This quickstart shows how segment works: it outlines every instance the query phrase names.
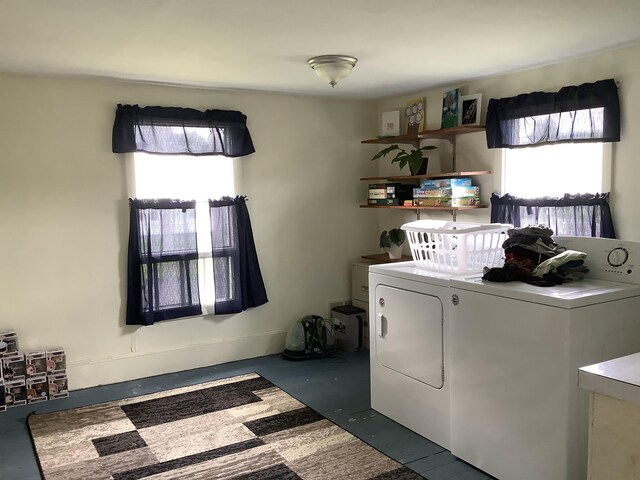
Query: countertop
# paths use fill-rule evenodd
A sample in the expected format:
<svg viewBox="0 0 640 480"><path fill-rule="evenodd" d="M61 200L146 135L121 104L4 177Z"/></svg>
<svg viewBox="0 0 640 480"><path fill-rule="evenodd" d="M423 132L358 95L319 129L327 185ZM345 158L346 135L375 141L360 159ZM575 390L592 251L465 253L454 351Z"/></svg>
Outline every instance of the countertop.
<svg viewBox="0 0 640 480"><path fill-rule="evenodd" d="M582 389L591 391L636 404L640 404L640 353L636 353L628 356L618 358L592 365L583 367L579 369L579 385Z"/></svg>

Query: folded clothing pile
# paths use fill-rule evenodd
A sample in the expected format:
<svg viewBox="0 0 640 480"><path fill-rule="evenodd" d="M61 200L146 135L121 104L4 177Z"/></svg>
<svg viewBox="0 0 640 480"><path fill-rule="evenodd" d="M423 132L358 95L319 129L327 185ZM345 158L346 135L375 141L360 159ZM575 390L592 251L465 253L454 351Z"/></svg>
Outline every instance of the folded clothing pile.
<svg viewBox="0 0 640 480"><path fill-rule="evenodd" d="M565 249L557 245L552 238L553 231L544 225L539 225L508 229L508 237L502 245L505 252L505 263L503 267L485 268L483 280L498 282L521 281L541 286L550 286L581 279L588 270L584 265L585 253Z"/></svg>

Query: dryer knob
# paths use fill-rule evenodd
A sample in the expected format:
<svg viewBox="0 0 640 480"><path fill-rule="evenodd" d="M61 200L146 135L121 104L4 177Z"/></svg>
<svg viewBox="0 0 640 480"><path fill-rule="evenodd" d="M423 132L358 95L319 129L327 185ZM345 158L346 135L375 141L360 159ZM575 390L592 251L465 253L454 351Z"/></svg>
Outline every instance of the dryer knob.
<svg viewBox="0 0 640 480"><path fill-rule="evenodd" d="M459 298L457 294L453 294L451 299L454 306L457 306L459 303Z"/></svg>

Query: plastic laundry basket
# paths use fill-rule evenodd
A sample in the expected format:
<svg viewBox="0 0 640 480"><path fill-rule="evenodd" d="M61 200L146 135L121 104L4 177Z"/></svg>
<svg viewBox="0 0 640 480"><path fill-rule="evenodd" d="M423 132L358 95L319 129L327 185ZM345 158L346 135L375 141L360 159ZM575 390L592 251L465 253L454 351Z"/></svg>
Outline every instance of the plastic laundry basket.
<svg viewBox="0 0 640 480"><path fill-rule="evenodd" d="M482 272L484 267L491 267L502 266L504 262L502 245L507 237L507 230L514 227L508 224L482 224L459 222L452 222L433 220L419 220L402 225L402 229L406 231L413 259L420 267L435 270L461 274Z"/></svg>

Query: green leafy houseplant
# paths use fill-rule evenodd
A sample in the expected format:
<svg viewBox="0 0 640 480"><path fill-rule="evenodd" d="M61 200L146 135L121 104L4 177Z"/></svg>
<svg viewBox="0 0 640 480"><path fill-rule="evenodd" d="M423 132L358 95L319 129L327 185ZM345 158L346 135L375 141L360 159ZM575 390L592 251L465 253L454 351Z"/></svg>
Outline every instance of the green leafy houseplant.
<svg viewBox="0 0 640 480"><path fill-rule="evenodd" d="M401 246L404 242L406 238L406 235L404 231L400 229L395 228L388 231L382 231L380 238L380 248L391 248L392 244L397 246Z"/></svg>
<svg viewBox="0 0 640 480"><path fill-rule="evenodd" d="M408 151L396 144L394 144L382 150L371 159L374 160L381 158L393 152L397 152L395 156L391 161L391 163L399 163L400 169L403 169L405 165L409 164L409 169L412 175L417 174L423 162L423 151L436 149L436 146L425 146L413 149Z"/></svg>

